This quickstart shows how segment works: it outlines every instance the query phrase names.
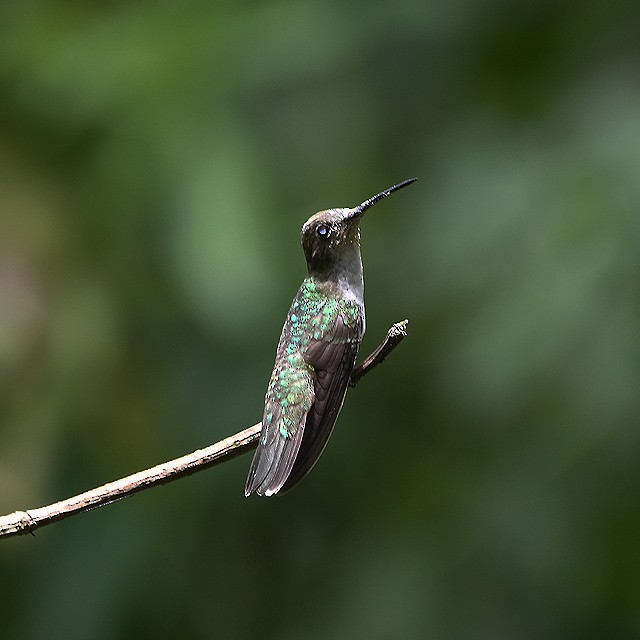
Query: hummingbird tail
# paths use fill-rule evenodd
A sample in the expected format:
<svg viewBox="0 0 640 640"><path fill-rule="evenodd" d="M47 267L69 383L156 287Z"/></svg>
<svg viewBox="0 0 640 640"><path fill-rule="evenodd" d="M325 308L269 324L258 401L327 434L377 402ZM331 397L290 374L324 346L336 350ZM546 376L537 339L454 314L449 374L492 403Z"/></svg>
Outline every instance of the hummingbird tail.
<svg viewBox="0 0 640 640"><path fill-rule="evenodd" d="M254 455L245 487L245 496L249 497L253 493L269 496L277 493L285 483L290 473L299 450L302 439L306 417L305 413L301 423L295 433L285 436L278 432L273 442L268 445L260 443Z"/></svg>

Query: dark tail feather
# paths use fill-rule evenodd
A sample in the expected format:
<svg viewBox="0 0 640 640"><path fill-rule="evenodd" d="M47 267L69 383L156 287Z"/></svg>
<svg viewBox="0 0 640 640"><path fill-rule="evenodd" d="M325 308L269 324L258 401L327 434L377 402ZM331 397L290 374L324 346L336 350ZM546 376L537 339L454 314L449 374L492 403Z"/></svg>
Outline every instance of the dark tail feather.
<svg viewBox="0 0 640 640"><path fill-rule="evenodd" d="M293 466L302 441L306 417L305 413L302 423L291 437L278 436L275 444L269 447L259 444L253 459L245 487L246 498L254 492L258 495L272 495L278 492L285 483Z"/></svg>

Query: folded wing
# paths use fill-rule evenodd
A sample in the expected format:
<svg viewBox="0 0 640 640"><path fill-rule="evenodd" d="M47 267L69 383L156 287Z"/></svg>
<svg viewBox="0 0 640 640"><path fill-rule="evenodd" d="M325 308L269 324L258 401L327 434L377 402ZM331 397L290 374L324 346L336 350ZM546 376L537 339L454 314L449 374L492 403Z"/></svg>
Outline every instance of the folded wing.
<svg viewBox="0 0 640 640"><path fill-rule="evenodd" d="M363 330L362 319L359 315L353 327L347 325L341 315L337 314L332 326L317 339L311 340L304 354L305 361L313 367L314 402L307 413L301 441L297 455L282 487L282 492L289 490L308 474L324 450L342 406L359 348Z"/></svg>

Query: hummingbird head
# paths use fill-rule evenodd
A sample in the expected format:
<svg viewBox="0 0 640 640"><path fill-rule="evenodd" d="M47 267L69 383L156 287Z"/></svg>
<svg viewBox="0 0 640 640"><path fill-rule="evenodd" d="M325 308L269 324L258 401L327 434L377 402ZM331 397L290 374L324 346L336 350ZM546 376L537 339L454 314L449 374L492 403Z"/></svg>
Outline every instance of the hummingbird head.
<svg viewBox="0 0 640 640"><path fill-rule="evenodd" d="M301 232L301 239L310 275L328 279L336 279L339 274L357 267L361 270L359 225L363 215L368 209L391 193L415 182L418 178L412 178L395 185L366 200L355 208L338 208L321 211L311 216L303 226Z"/></svg>

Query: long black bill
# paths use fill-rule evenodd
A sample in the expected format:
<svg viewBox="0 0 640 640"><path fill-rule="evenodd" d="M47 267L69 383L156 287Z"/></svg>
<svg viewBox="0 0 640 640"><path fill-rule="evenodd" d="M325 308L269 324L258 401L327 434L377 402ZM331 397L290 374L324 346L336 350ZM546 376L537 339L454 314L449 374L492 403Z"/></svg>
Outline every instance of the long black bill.
<svg viewBox="0 0 640 640"><path fill-rule="evenodd" d="M389 188L366 200L361 204L354 208L352 213L348 218L353 218L361 215L369 208L393 192L403 188L414 182L419 178L415 177L403 181Z"/></svg>

